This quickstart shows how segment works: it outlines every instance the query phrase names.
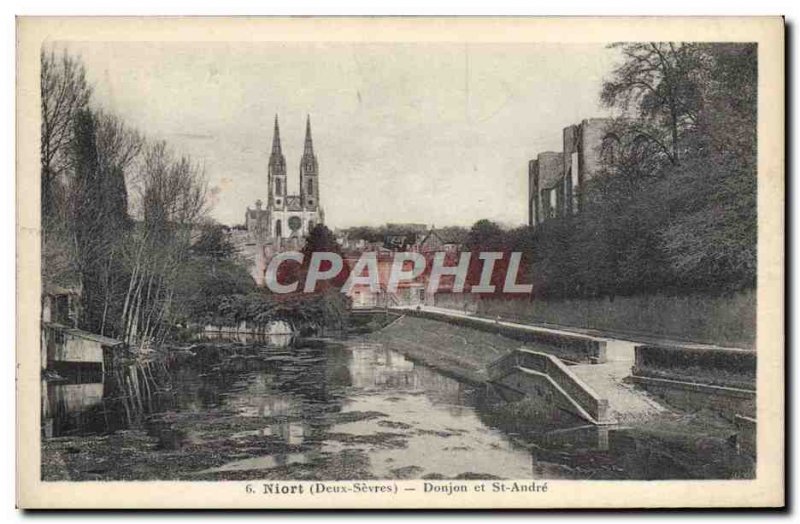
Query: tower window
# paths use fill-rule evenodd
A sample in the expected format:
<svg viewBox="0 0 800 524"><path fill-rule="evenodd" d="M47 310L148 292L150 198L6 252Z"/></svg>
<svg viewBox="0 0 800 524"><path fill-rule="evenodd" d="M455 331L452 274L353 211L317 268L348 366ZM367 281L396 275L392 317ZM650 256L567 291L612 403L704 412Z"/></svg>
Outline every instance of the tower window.
<svg viewBox="0 0 800 524"><path fill-rule="evenodd" d="M309 194L313 193L313 180L309 179L308 181L307 179L307 190Z"/></svg>
<svg viewBox="0 0 800 524"><path fill-rule="evenodd" d="M282 190L281 179L277 179L275 180L276 186L276 193L280 195L281 193L282 195Z"/></svg>
<svg viewBox="0 0 800 524"><path fill-rule="evenodd" d="M308 205L314 205L314 201L311 199L308 200Z"/></svg>

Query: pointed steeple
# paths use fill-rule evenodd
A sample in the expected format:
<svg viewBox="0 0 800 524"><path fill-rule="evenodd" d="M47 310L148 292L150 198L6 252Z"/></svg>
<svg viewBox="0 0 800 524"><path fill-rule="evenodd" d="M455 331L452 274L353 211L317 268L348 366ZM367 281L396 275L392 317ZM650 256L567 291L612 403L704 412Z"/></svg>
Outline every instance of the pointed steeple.
<svg viewBox="0 0 800 524"><path fill-rule="evenodd" d="M303 156L309 156L314 157L310 121L310 115L307 115L306 133L305 138L304 152Z"/></svg>
<svg viewBox="0 0 800 524"><path fill-rule="evenodd" d="M272 149L271 155L279 157L282 155L280 137L278 121L278 117L276 113L275 117Z"/></svg>
<svg viewBox="0 0 800 524"><path fill-rule="evenodd" d="M272 149L268 165L268 189L270 196L268 203L268 208L275 206L280 206L283 201L282 197L286 194L286 165L285 158L282 153L281 146L277 113L275 117Z"/></svg>
<svg viewBox="0 0 800 524"><path fill-rule="evenodd" d="M319 191L317 180L318 172L318 164L313 149L310 120L310 116L307 116L305 141L304 150L300 163L300 193L302 204L304 209L314 211L318 209Z"/></svg>

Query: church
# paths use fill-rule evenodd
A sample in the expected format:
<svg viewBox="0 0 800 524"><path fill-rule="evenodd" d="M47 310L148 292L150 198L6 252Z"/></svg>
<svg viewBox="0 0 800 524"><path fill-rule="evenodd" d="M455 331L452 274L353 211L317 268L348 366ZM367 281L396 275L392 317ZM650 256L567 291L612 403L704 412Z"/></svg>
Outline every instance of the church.
<svg viewBox="0 0 800 524"><path fill-rule="evenodd" d="M255 202L255 209L247 208L245 222L248 233L260 243L270 245L274 250L302 248L306 236L316 224L324 223L324 214L319 200L318 163L313 148L310 117L307 117L304 149L299 166L299 194L289 194L285 157L282 152L277 114L275 120L272 147L268 165L267 196L266 207L260 199Z"/></svg>

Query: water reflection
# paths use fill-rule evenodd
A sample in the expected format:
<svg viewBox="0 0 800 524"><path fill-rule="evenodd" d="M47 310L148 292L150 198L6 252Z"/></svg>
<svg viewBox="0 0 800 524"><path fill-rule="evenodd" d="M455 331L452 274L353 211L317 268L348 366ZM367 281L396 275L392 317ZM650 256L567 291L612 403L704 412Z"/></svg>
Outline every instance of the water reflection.
<svg viewBox="0 0 800 524"><path fill-rule="evenodd" d="M87 412L93 407L102 403L104 394L104 386L103 382L83 384L48 384L47 381L42 381L42 428L43 436L50 437L68 432L71 427L82 427L82 415Z"/></svg>
<svg viewBox="0 0 800 524"><path fill-rule="evenodd" d="M290 346L213 344L196 346L193 356L174 360L169 369L145 365L126 366L89 383L42 383L43 437L109 435L124 429L138 429L156 442L155 448L143 448L139 468L159 468L159 454L171 453L170 471L152 473L173 478L237 478L230 475L257 475L279 470L279 478L438 478L724 478L745 473L753 466L729 451L724 441L650 434L628 428L596 428L550 405L514 396L512 391L463 383L376 344L350 341L343 344L294 344ZM131 478L111 468L108 478Z"/></svg>
<svg viewBox="0 0 800 524"><path fill-rule="evenodd" d="M274 334L233 331L215 331L211 330L200 333L195 340L204 341L211 341L234 342L242 344L257 344L264 345L276 348L287 348L291 346L294 341L294 335L290 333L284 333Z"/></svg>

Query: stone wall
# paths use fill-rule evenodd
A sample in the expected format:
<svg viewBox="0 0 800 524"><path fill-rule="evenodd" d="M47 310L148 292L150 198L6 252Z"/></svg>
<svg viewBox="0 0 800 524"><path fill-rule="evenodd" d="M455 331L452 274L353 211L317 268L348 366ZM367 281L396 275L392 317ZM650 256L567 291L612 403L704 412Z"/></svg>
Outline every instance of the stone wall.
<svg viewBox="0 0 800 524"><path fill-rule="evenodd" d="M539 173L538 160L530 160L528 168L528 225L532 226L536 224L540 221L540 205L538 195L539 197Z"/></svg>
<svg viewBox="0 0 800 524"><path fill-rule="evenodd" d="M644 344L636 346L633 374L639 376L645 376L743 389L755 390L757 361L756 352L749 350L708 347L696 347L666 346Z"/></svg>
<svg viewBox="0 0 800 524"><path fill-rule="evenodd" d="M563 177L563 154L559 152L543 152L538 155L539 183L540 189L548 189L554 186Z"/></svg>
<svg viewBox="0 0 800 524"><path fill-rule="evenodd" d="M538 173L538 178L539 222L558 216L562 213L564 192L563 181L563 154L559 152L545 152L539 154L537 159Z"/></svg>
<svg viewBox="0 0 800 524"><path fill-rule="evenodd" d="M535 160L529 161L528 192L529 214L529 225L536 225L551 218L579 212L582 205L581 191L584 185L599 172L602 166L602 144L612 123L610 118L591 118L583 120L578 124L568 126L562 129L562 152L544 152L539 154Z"/></svg>
<svg viewBox="0 0 800 524"><path fill-rule="evenodd" d="M567 334L557 331L546 329L511 325L484 318L471 316L457 316L445 315L435 311L423 310L405 310L404 314L443 322L499 335L536 348L541 351L572 362L587 363L601 363L606 361L607 344L604 339L577 334Z"/></svg>
<svg viewBox="0 0 800 524"><path fill-rule="evenodd" d="M707 385L677 380L661 379L649 377L634 376L630 377L633 383L664 400L668 404L684 411L711 411L730 421L734 421L737 416L755 417L756 411L756 391Z"/></svg>
<svg viewBox="0 0 800 524"><path fill-rule="evenodd" d="M543 300L480 298L476 295L466 294L440 294L435 297L435 305L469 312L493 318L499 316L505 319L526 323L552 324L570 327L620 332L638 336L650 336L670 338L678 341L697 342L744 348L755 348L756 323L756 295L753 289L726 296L694 295L673 296L661 294L641 296L588 299Z"/></svg>
<svg viewBox="0 0 800 524"><path fill-rule="evenodd" d="M601 151L603 140L608 133L611 120L603 118L590 118L582 121L580 137L581 141L581 184L584 184L593 178L602 167L601 160Z"/></svg>
<svg viewBox="0 0 800 524"><path fill-rule="evenodd" d="M661 397L669 403L681 409L696 410L710 409L731 420L740 415L751 417L755 415L757 352L746 350L709 347L691 347L640 345L635 348L635 362L632 372L632 379L636 384Z"/></svg>

